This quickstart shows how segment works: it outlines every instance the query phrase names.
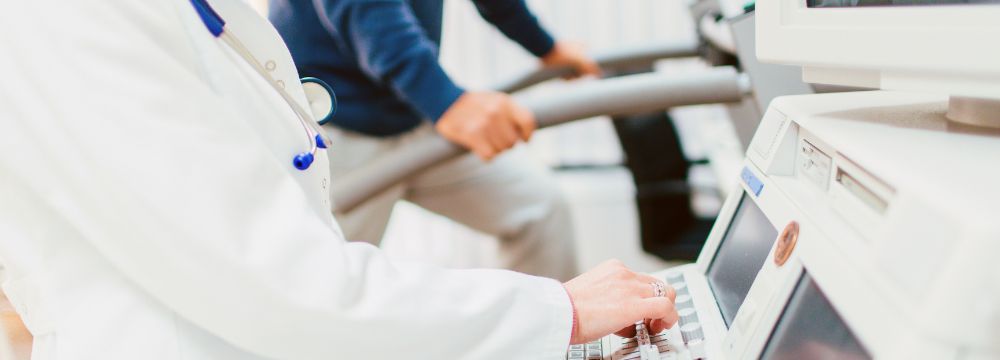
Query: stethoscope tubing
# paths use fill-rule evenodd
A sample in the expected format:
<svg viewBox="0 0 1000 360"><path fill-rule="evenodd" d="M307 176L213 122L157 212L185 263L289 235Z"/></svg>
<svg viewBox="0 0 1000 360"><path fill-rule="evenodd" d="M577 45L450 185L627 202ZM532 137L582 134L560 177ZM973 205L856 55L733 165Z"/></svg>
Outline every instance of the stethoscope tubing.
<svg viewBox="0 0 1000 360"><path fill-rule="evenodd" d="M293 166L300 170L308 169L320 148L325 149L330 145L330 140L322 135L323 131L318 121L311 121L312 115L305 111L266 69L240 40L226 30L226 23L205 0L190 0L196 11L211 34L222 41L241 57L264 78L271 88L275 90L295 113L310 144L310 151L296 155L293 160ZM307 78L309 82L314 82L323 86L331 96L333 107L330 114L323 120L327 122L336 107L336 100L329 85L319 79Z"/></svg>

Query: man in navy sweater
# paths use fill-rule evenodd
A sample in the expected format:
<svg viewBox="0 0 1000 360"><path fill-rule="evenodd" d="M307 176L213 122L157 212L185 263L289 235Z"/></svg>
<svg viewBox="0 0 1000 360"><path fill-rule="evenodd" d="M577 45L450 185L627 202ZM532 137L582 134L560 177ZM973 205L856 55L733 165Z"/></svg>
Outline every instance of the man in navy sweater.
<svg viewBox="0 0 1000 360"><path fill-rule="evenodd" d="M504 266L514 270L566 280L575 275L572 228L566 205L550 173L531 159L524 151L513 147L520 141L527 141L536 127L533 115L505 94L486 91L468 91L455 84L437 62L444 0L271 0L270 18L288 45L301 75L321 78L334 88L340 104L337 116L326 126L334 143L330 153L332 175L345 174L385 152L404 147L412 138L433 130L474 153L432 168L339 218L348 238L379 243L396 200L404 199L500 239ZM524 0L473 0L481 16L548 66L572 66L580 74L598 75L599 69L578 47L554 41L528 9Z"/></svg>

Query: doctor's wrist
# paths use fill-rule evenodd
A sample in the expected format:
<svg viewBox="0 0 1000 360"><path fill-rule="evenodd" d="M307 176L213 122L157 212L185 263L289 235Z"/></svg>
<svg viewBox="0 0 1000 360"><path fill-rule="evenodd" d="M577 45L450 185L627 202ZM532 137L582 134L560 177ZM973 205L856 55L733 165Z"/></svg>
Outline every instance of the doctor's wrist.
<svg viewBox="0 0 1000 360"><path fill-rule="evenodd" d="M570 341L570 345L576 344L580 342L578 338L579 330L579 315L571 293L569 291L564 285L563 287L566 292L569 299L572 310L572 323Z"/></svg>

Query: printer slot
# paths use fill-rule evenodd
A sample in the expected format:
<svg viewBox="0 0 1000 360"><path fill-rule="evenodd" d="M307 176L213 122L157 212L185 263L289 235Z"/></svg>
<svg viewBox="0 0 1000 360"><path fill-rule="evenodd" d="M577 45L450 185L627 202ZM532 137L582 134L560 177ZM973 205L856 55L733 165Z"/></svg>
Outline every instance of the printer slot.
<svg viewBox="0 0 1000 360"><path fill-rule="evenodd" d="M838 152L835 157L835 168L829 191L832 208L864 237L870 240L877 238L876 234L883 224L883 220L891 205L895 190L884 182L852 162Z"/></svg>
<svg viewBox="0 0 1000 360"><path fill-rule="evenodd" d="M884 214L888 207L888 199L881 196L867 186L861 181L842 169L838 169L835 180L847 193L852 195L858 200L880 215Z"/></svg>

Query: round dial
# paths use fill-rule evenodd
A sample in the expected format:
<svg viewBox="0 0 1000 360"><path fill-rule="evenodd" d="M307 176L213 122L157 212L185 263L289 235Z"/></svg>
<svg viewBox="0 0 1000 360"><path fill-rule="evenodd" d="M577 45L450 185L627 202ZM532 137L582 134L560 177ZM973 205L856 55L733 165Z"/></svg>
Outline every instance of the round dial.
<svg viewBox="0 0 1000 360"><path fill-rule="evenodd" d="M686 308L693 308L693 303L690 295L683 294L681 295L677 295L674 302L675 308L679 310Z"/></svg>
<svg viewBox="0 0 1000 360"><path fill-rule="evenodd" d="M698 320L697 313L693 307L688 307L686 308L678 309L677 311L679 318L681 324L696 323Z"/></svg>
<svg viewBox="0 0 1000 360"><path fill-rule="evenodd" d="M704 337L702 328L699 322L693 322L682 325L680 329L682 337L685 343L688 343L702 340Z"/></svg>

